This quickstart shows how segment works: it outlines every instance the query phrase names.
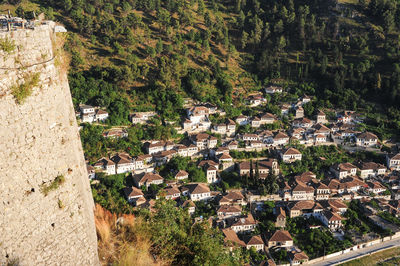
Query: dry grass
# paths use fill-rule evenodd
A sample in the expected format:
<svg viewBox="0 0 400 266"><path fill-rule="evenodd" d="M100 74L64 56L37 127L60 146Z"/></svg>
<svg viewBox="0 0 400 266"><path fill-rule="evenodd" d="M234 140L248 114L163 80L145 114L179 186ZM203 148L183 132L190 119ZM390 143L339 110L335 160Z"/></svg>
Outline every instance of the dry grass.
<svg viewBox="0 0 400 266"><path fill-rule="evenodd" d="M144 221L131 215L124 215L119 217L102 208L100 205L96 204L95 217L95 222L98 239L98 249L100 261L102 265L142 266L149 265L169 265L169 263L162 261L155 262L150 252L151 248L150 233L146 224Z"/></svg>
<svg viewBox="0 0 400 266"><path fill-rule="evenodd" d="M61 75L61 77L67 77L68 72L70 64L71 56L67 53L65 52L64 47L65 41L66 43L67 34L63 33L56 33L52 39L53 52L54 58L54 65L56 66L59 71Z"/></svg>

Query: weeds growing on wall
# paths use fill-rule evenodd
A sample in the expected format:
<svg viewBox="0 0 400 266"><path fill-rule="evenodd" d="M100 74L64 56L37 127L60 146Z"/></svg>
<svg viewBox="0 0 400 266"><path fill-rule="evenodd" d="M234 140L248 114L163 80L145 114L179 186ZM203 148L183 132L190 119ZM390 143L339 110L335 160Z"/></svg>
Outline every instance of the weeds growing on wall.
<svg viewBox="0 0 400 266"><path fill-rule="evenodd" d="M31 74L26 77L24 82L18 85L16 84L11 87L11 92L14 97L15 97L16 101L18 104L22 104L25 100L28 97L32 94L33 90L34 87L38 86L40 79L40 73L33 73L35 74Z"/></svg>
<svg viewBox="0 0 400 266"><path fill-rule="evenodd" d="M16 48L16 46L13 40L11 40L8 38L1 38L0 41L0 50L1 50L9 54L13 52Z"/></svg>
<svg viewBox="0 0 400 266"><path fill-rule="evenodd" d="M47 184L42 184L40 188L40 191L46 196L52 191L58 189L65 181L65 177L62 175L58 175L50 184L46 185Z"/></svg>

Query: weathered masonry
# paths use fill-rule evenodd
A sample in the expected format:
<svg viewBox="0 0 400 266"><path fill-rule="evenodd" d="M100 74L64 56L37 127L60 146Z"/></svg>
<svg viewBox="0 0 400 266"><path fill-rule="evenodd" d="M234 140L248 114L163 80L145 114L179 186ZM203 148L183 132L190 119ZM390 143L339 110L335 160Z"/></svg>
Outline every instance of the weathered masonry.
<svg viewBox="0 0 400 266"><path fill-rule="evenodd" d="M97 242L94 222L93 203L80 140L65 69L57 51L57 46L60 39L54 32L54 22L48 22L31 29L22 29L0 32L0 265L8 261L18 261L22 265L98 265Z"/></svg>

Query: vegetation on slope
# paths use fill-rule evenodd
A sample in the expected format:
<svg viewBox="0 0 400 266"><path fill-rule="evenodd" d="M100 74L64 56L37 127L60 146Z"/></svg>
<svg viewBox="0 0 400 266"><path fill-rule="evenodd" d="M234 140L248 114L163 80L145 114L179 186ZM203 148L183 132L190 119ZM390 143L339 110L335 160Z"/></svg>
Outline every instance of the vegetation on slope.
<svg viewBox="0 0 400 266"><path fill-rule="evenodd" d="M14 7L16 15L29 16L32 9L44 11L47 17L63 22L71 32L65 47L71 54L72 69L69 77L75 104L84 103L102 106L110 110L110 124L125 124L131 111L158 110L162 120L178 120L184 97L189 96L199 100L213 102L226 109L228 116L238 115L246 93L273 82L281 82L294 97L305 93L318 96L313 107L336 107L360 110L367 113L366 127L384 139L395 135L400 126L400 109L397 103L400 99L400 69L398 62L400 53L399 34L399 5L396 0L346 1L305 1L281 0L277 1L213 0L179 0L111 1L69 0L65 1L37 0L35 6L26 0Z"/></svg>
<svg viewBox="0 0 400 266"><path fill-rule="evenodd" d="M99 255L103 265L117 264L118 265L151 265L155 264L164 265L240 265L241 261L238 256L241 254L231 255L223 246L223 239L221 233L216 229L211 228L207 222L200 222L193 224L191 219L187 211L176 207L173 201L158 201L155 206L155 212L142 211L137 216L129 215L125 215L118 217L97 205L95 214L96 220L96 227L99 240Z"/></svg>

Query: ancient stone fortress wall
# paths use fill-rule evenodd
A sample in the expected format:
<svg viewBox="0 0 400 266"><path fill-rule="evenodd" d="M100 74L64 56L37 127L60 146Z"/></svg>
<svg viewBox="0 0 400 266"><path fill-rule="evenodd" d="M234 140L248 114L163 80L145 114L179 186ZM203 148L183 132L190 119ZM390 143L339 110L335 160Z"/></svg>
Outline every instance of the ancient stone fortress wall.
<svg viewBox="0 0 400 266"><path fill-rule="evenodd" d="M0 266L7 261L19 261L20 265L98 265L97 242L93 211L93 202L76 121L66 74L59 71L53 45L57 42L53 22L36 28L9 32L0 32L0 39L7 38L15 42L16 49L9 53L0 50ZM33 93L19 105L9 89L17 84L22 84L27 77L34 74L39 75L39 84L33 88Z"/></svg>

